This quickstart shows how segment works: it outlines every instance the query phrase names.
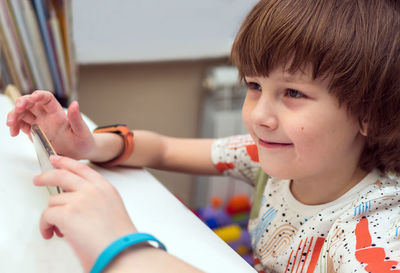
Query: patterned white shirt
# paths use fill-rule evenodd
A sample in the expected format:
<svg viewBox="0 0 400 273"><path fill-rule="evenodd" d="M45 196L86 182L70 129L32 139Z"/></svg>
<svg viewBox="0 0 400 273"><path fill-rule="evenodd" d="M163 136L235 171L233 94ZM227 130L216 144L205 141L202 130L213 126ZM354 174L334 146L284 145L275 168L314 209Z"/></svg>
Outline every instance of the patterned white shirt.
<svg viewBox="0 0 400 273"><path fill-rule="evenodd" d="M251 235L256 269L260 272L328 272L328 259L332 261L334 270L338 273L363 272L393 272L400 273L400 189L399 178L386 175L374 170L349 191L336 200L325 204L312 206L302 204L294 198L290 190L290 180L282 180L270 177L264 187L257 187L260 192L255 192L260 198L255 207L255 216L250 219L248 228ZM256 146L248 135L217 139L212 146L212 160L216 167L223 173L243 180L254 185L259 168L257 151Z"/></svg>

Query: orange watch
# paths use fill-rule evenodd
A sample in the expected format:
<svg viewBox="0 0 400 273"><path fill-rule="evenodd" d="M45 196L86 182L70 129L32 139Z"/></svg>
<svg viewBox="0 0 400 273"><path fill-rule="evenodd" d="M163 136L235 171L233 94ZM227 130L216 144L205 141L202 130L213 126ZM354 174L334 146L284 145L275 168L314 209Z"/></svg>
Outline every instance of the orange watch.
<svg viewBox="0 0 400 273"><path fill-rule="evenodd" d="M126 125L122 124L114 124L116 125L101 126L94 129L93 133L112 133L119 134L124 140L124 148L121 154L114 158L109 161L103 162L92 162L99 165L108 166L114 166L119 164L125 161L132 153L134 149L134 135L133 133Z"/></svg>

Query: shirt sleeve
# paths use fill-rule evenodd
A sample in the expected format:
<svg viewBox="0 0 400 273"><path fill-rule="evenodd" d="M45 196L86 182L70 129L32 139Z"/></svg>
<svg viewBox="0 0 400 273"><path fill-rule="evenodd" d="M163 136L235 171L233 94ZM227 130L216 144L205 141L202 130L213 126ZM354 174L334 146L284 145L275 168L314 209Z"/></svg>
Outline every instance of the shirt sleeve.
<svg viewBox="0 0 400 273"><path fill-rule="evenodd" d="M391 195L364 201L358 204L348 211L347 215L337 220L330 233L330 241L329 254L333 262L334 269L336 273L363 272L393 272L400 273L400 196L399 191L393 191Z"/></svg>
<svg viewBox="0 0 400 273"><path fill-rule="evenodd" d="M212 147L212 162L219 172L225 175L237 178L246 182L254 186L254 181L259 168L257 147L252 139L250 135L238 135L225 138L221 138L214 141Z"/></svg>

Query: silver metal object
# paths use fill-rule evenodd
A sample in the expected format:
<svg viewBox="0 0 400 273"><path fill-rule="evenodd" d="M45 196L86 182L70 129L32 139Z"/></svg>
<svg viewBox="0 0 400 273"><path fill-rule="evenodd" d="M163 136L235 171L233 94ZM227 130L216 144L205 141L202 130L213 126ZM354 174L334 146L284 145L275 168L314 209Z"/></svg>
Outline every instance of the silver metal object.
<svg viewBox="0 0 400 273"><path fill-rule="evenodd" d="M33 142L41 170L43 172L55 169L48 158L52 155L57 155L48 139L44 133L38 125L34 124L31 129L31 133ZM48 186L47 188L50 194L51 195L58 194L64 191L59 187Z"/></svg>

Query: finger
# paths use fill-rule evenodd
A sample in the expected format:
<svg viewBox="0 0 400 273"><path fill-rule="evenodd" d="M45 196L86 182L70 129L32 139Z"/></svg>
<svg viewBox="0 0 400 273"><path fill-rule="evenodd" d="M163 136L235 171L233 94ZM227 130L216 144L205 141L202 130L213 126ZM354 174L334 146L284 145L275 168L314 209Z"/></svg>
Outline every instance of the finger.
<svg viewBox="0 0 400 273"><path fill-rule="evenodd" d="M16 118L15 111L13 110L8 113L7 118L6 125L10 127L11 126L13 125L16 120Z"/></svg>
<svg viewBox="0 0 400 273"><path fill-rule="evenodd" d="M92 181L96 182L99 178L103 177L97 172L88 166L78 161L68 157L58 156L51 156L50 159L52 165L58 169L63 169L68 171L86 180Z"/></svg>
<svg viewBox="0 0 400 273"><path fill-rule="evenodd" d="M11 136L15 136L18 135L20 130L24 130L22 131L29 135L30 134L30 130L31 124L35 123L36 117L32 113L28 112L23 113L18 117L18 121L16 118L16 114L13 112L12 114L11 111L8 115L7 120L7 124L10 128L10 132Z"/></svg>
<svg viewBox="0 0 400 273"><path fill-rule="evenodd" d="M58 237L62 238L63 237L64 237L63 233L61 232L57 226L54 226L54 231Z"/></svg>
<svg viewBox="0 0 400 273"><path fill-rule="evenodd" d="M26 95L18 97L15 103L15 109L19 109L24 107L26 103L26 96L28 95Z"/></svg>
<svg viewBox="0 0 400 273"><path fill-rule="evenodd" d="M48 207L62 206L65 205L71 201L73 197L74 193L72 192L66 192L62 193L49 196Z"/></svg>
<svg viewBox="0 0 400 273"><path fill-rule="evenodd" d="M39 186L52 186L54 187L59 186L64 190L68 192L73 192L78 191L82 184L86 183L86 181L80 177L73 173L67 170L59 169L48 171L34 177L33 181L34 185Z"/></svg>
<svg viewBox="0 0 400 273"><path fill-rule="evenodd" d="M31 95L25 95L25 96L18 98L14 111L10 116L10 124L14 125L22 120L26 122L31 124L35 122L38 116L43 115L44 111L42 110L40 105L38 105L31 101Z"/></svg>
<svg viewBox="0 0 400 273"><path fill-rule="evenodd" d="M15 109L16 113L21 113L25 111L33 106L33 104L34 103L30 102L29 97L32 95L25 95L18 98L15 105Z"/></svg>
<svg viewBox="0 0 400 273"><path fill-rule="evenodd" d="M10 128L10 135L13 137L17 136L19 134L20 128L19 124L17 124L11 127Z"/></svg>
<svg viewBox="0 0 400 273"><path fill-rule="evenodd" d="M79 136L83 135L90 132L90 131L87 126L83 119L79 109L79 105L78 102L74 101L75 102L72 102L68 109L68 113L67 113L73 133Z"/></svg>
<svg viewBox="0 0 400 273"><path fill-rule="evenodd" d="M7 117L7 126L9 126L10 131L10 135L14 137L18 135L19 133L20 128L18 123L16 119L16 117L15 110L11 110L13 111L10 111Z"/></svg>
<svg viewBox="0 0 400 273"><path fill-rule="evenodd" d="M31 126L30 124L23 121L20 121L20 130L21 130L26 134L29 136L30 136Z"/></svg>
<svg viewBox="0 0 400 273"><path fill-rule="evenodd" d="M52 113L60 111L64 111L63 110L61 106L56 99L52 93L47 91L38 90L34 92L30 98L33 103L35 103L40 102L43 107L42 109L47 113Z"/></svg>
<svg viewBox="0 0 400 273"><path fill-rule="evenodd" d="M32 112L24 112L19 118L19 120L21 120L29 124L34 124L36 120L36 115L32 114Z"/></svg>
<svg viewBox="0 0 400 273"><path fill-rule="evenodd" d="M60 234L62 234L62 228L60 228L60 225L62 225L62 221L63 217L64 218L62 207L56 207L48 208L42 213L40 221L40 231L44 239L51 239L56 231L55 229L57 229Z"/></svg>

